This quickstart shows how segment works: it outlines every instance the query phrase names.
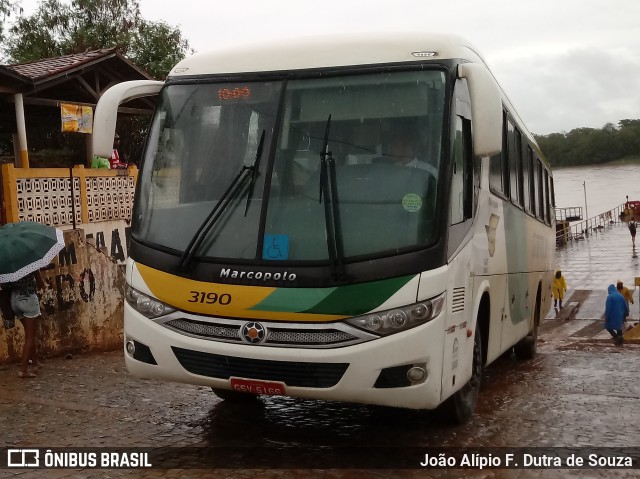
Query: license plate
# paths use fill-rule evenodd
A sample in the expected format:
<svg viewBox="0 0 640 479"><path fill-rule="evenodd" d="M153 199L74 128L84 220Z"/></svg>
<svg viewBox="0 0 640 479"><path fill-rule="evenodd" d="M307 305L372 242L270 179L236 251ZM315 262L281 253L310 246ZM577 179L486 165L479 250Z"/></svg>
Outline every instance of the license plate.
<svg viewBox="0 0 640 479"><path fill-rule="evenodd" d="M285 386L283 383L267 381L244 379L232 377L230 380L230 384L233 390L240 392L249 393L259 395L285 395Z"/></svg>

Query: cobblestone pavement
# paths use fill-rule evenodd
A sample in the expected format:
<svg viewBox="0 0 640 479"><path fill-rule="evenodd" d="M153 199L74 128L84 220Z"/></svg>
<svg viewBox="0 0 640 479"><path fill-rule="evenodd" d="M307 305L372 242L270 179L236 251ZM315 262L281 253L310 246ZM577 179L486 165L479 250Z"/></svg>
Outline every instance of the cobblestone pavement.
<svg viewBox="0 0 640 479"><path fill-rule="evenodd" d="M570 284L563 310L549 312L540 329L539 354L534 360L523 362L504 356L486 369L480 399L474 418L458 428L441 424L433 415L348 404L296 400L288 398L268 398L241 404L219 401L208 388L135 379L127 374L121 352L48 359L35 380L18 379L14 365L0 367L0 447L93 447L229 447L245 457L228 457L237 466L267 448L290 446L313 449L319 446L372 448L373 455L384 457L385 448L472 447L640 447L640 367L640 343L614 347L601 325L606 286L620 277L631 288L634 276L640 276L640 264L625 227L616 224L558 251L558 264ZM570 477L593 478L638 478L640 470L498 469L471 470L369 469L325 469L321 454L313 469L194 469L184 463L173 469L58 469L52 470L0 469L0 477L46 478L184 478L217 477L234 479L320 477L353 479L386 477L516 479ZM274 457L271 462L274 466L287 458ZM640 314L631 313L636 322Z"/></svg>
<svg viewBox="0 0 640 479"><path fill-rule="evenodd" d="M429 415L348 404L276 398L260 399L245 405L219 401L207 388L134 379L125 370L121 352L48 359L35 380L18 379L14 365L0 369L0 419L3 447L137 447L234 446L249 455L260 448L280 446L358 446L383 448L400 447L490 447L543 446L583 447L600 446L627 447L640 445L638 401L640 397L640 345L633 344L616 347L607 342L571 337L550 318L543 323L538 357L525 363L506 356L487 368L477 412L470 422L460 427L445 426ZM331 477L339 478L414 477L550 478L555 477L638 477L638 470L464 470L364 470L342 469L322 470L322 457L318 458L318 469L234 469L200 470L191 468L135 470L91 469L64 469L48 470L0 469L0 477L96 478L101 477L166 477L173 478L220 477L230 478ZM561 323L577 323L575 319Z"/></svg>

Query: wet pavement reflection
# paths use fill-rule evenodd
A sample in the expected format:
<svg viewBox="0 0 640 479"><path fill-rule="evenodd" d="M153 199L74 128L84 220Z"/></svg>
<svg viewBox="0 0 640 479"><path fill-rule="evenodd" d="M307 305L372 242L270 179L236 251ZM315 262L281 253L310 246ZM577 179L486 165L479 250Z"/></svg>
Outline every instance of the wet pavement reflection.
<svg viewBox="0 0 640 479"><path fill-rule="evenodd" d="M478 434L465 439L454 433L454 428L439 421L436 413L354 404L275 397L266 397L242 402L221 401L214 405L201 423L207 445L268 446L280 445L295 446L350 446L357 445L380 446L399 446L403 445L431 447L472 445L477 446L495 446L490 442L477 442ZM533 384L543 366L537 362L521 363L509 357L499 359L485 374L476 415L482 416L510 406L514 398L515 388ZM462 429L474 427L470 424Z"/></svg>
<svg viewBox="0 0 640 479"><path fill-rule="evenodd" d="M639 414L640 384L640 345L634 344L616 347L609 343L585 341L562 335L562 328L542 328L538 357L524 362L505 354L485 370L479 402L474 417L461 427L442 424L437 414L371 406L267 396L244 402L221 401L206 387L138 380L126 374L121 353L77 356L71 360L49 359L35 380L18 379L13 365L0 369L0 422L3 426L2 444L25 447L193 447L238 448L235 453L248 458L253 452L291 448L315 450L319 448L370 448L376 455L387 448L470 447L588 447L599 446L626 447L640 444ZM637 477L637 471L592 471L542 470L425 471L417 469L366 471L350 469L336 469L322 473L334 478L383 477L485 477L489 478L568 477ZM320 477L323 466L322 456L317 456L313 475L308 469L225 469L215 477ZM192 469L183 463L179 468L143 471L109 471L108 477L211 477L211 471ZM87 471L55 470L46 477L104 477L104 470ZM23 471L21 477L44 477L36 471ZM273 457L271 464L284 464L285 458ZM228 458L241 465L244 457Z"/></svg>

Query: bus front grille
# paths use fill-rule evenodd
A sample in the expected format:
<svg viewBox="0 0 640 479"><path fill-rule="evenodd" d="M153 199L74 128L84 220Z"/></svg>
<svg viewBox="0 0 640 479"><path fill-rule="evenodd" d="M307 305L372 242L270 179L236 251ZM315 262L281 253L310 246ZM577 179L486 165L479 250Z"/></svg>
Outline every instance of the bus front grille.
<svg viewBox="0 0 640 479"><path fill-rule="evenodd" d="M344 347L375 339L374 335L347 325L343 323L334 323L330 325L314 324L265 323L266 335L260 346L281 347L318 348ZM248 320L237 320L212 318L205 320L191 318L183 316L177 317L169 317L158 323L178 333L196 338L231 343L243 343L241 336L241 328Z"/></svg>
<svg viewBox="0 0 640 479"><path fill-rule="evenodd" d="M266 342L276 344L306 344L310 345L337 344L347 342L352 342L358 338L346 332L331 329L323 330L295 331L271 328L268 332Z"/></svg>
<svg viewBox="0 0 640 479"><path fill-rule="evenodd" d="M232 377L281 382L288 386L297 387L326 388L335 386L340 380L348 368L348 363L320 363L265 360L250 359L219 355L190 350L177 347L172 347L173 352L182 366L191 373L214 378L225 379Z"/></svg>
<svg viewBox="0 0 640 479"><path fill-rule="evenodd" d="M240 326L226 326L213 324L209 324L204 322L179 319L174 319L163 324L172 328L195 336L206 337L212 339L219 339L230 340L240 342L241 340L239 333Z"/></svg>

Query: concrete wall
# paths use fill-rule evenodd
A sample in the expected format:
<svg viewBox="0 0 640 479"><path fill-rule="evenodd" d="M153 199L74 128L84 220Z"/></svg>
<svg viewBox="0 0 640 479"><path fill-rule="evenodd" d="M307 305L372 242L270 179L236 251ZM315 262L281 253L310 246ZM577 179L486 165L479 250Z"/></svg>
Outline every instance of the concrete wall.
<svg viewBox="0 0 640 479"><path fill-rule="evenodd" d="M124 272L106 248L97 249L92 239L85 240L84 231L76 229L64 231L65 248L42 273L48 285L41 298L41 306L44 316L39 320L38 337L39 354L43 357L79 352L116 350L122 348L123 330ZM23 327L18 319L14 328L7 330L0 324L0 363L14 362L19 360L24 342Z"/></svg>
<svg viewBox="0 0 640 479"><path fill-rule="evenodd" d="M70 168L16 168L9 163L1 166L0 222L33 221L64 230L66 247L43 274L49 283L41 299L41 308L45 315L39 326L39 347L44 356L90 351L116 350L122 348L124 276L122 266L128 253L126 239L130 222L138 170L134 168L119 170L86 169L81 166ZM0 363L18 361L24 341L22 324L16 320L17 326L7 332L0 322Z"/></svg>

